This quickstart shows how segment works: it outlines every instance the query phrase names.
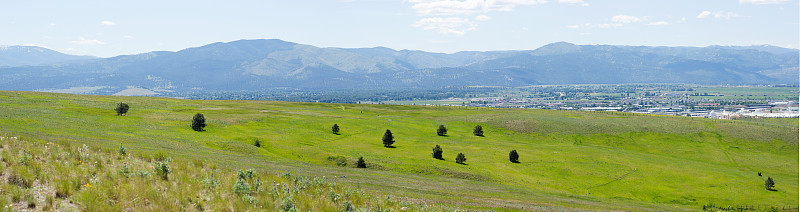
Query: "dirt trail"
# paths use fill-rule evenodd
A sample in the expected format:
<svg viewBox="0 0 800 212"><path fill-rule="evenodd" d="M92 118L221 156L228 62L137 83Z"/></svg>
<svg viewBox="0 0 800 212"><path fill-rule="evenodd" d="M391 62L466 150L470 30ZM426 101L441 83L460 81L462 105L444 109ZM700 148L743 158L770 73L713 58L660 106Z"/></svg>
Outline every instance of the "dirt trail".
<svg viewBox="0 0 800 212"><path fill-rule="evenodd" d="M589 187L586 190L586 195L588 196L590 193L590 189L604 186L617 181L621 180L625 178L631 174L637 171L637 168L631 166L625 165L631 168L632 168L632 170L621 176L615 179L605 183Z"/></svg>

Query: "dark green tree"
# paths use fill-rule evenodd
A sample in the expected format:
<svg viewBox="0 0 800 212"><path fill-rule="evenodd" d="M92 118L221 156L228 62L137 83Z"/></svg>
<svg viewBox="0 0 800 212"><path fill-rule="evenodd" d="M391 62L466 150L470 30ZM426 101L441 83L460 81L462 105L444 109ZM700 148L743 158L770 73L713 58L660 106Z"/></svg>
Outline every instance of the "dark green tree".
<svg viewBox="0 0 800 212"><path fill-rule="evenodd" d="M442 148L438 145L436 145L433 149L433 158L441 160L443 160L442 153L443 155L443 151Z"/></svg>
<svg viewBox="0 0 800 212"><path fill-rule="evenodd" d="M333 134L339 135L340 128L339 127L337 124L335 124L332 126L332 130Z"/></svg>
<svg viewBox="0 0 800 212"><path fill-rule="evenodd" d="M259 147L261 147L260 141L257 139L255 139L254 146Z"/></svg>
<svg viewBox="0 0 800 212"><path fill-rule="evenodd" d="M516 150L512 150L509 154L509 158L511 162L515 163L519 163L518 158L519 160L519 156Z"/></svg>
<svg viewBox="0 0 800 212"><path fill-rule="evenodd" d="M205 130L202 128L206 127L204 115L200 113L198 113L193 116L191 125L192 129L199 132Z"/></svg>
<svg viewBox="0 0 800 212"><path fill-rule="evenodd" d="M465 164L463 163L467 160L464 154L463 153L459 153L456 158L456 162L460 164Z"/></svg>
<svg viewBox="0 0 800 212"><path fill-rule="evenodd" d="M394 137L389 129L388 128L385 132L385 133L383 136L382 141L385 147L391 147L391 146L395 141L394 142Z"/></svg>
<svg viewBox="0 0 800 212"><path fill-rule="evenodd" d="M129 105L125 103L120 102L119 104L118 102L116 109L115 107L115 112L116 110L118 116L121 116L127 113L129 109Z"/></svg>
<svg viewBox="0 0 800 212"><path fill-rule="evenodd" d="M766 190L771 191L777 191L774 187L775 184L772 178L771 177L767 177L769 178L765 181L765 184Z"/></svg>
<svg viewBox="0 0 800 212"><path fill-rule="evenodd" d="M473 134L477 136L482 136L480 137L484 136L483 132L482 127L481 125L477 125L477 127L476 125L473 131Z"/></svg>
<svg viewBox="0 0 800 212"><path fill-rule="evenodd" d="M437 130L437 135L440 136L445 136L447 133L447 129L444 125L440 125Z"/></svg>
<svg viewBox="0 0 800 212"><path fill-rule="evenodd" d="M363 158L364 157L359 157L359 158L356 165L358 169L359 168L366 168L366 164Z"/></svg>

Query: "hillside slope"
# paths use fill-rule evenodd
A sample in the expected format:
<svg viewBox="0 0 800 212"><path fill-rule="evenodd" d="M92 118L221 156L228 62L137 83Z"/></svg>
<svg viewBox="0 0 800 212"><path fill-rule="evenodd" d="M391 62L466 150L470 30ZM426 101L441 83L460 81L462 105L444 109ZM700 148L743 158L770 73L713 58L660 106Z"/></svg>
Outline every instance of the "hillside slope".
<svg viewBox="0 0 800 212"><path fill-rule="evenodd" d="M305 175L345 176L341 181L384 195L407 197L413 202L478 209L535 210L700 210L704 205L729 206L745 205L763 208L769 206L796 208L798 204L798 129L796 125L756 124L748 122L593 112L382 105L329 104L257 101L204 101L141 97L120 97L1 91L0 96L0 135L21 137L27 141L81 144L114 151L122 143L135 155L165 154L178 159L197 160L233 169L248 168L277 173L290 172ZM203 113L208 121L207 132L195 132L188 126L194 113ZM395 148L383 148L381 137L387 128L395 135ZM125 102L132 106L127 116L116 116L113 109L117 102ZM432 159L431 150L437 144L444 149L444 160ZM764 190L764 180L769 176L775 180L777 191ZM508 162L509 150L519 151L520 163ZM447 136L437 136L434 131L440 123L448 128ZM366 169L354 168L355 160L362 156L368 164ZM471 135L475 125L483 125L485 137ZM465 166L454 162L457 153L465 153L467 160ZM341 135L331 134L331 126L335 123L341 126ZM257 138L262 147L253 146Z"/></svg>

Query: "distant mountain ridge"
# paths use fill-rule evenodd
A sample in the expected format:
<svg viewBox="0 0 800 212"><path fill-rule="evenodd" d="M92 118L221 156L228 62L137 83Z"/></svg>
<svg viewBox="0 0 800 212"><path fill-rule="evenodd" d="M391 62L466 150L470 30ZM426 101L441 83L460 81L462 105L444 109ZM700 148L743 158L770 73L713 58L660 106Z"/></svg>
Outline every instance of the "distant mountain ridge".
<svg viewBox="0 0 800 212"><path fill-rule="evenodd" d="M246 90L251 91L278 88L301 89L322 89L429 88L471 86L523 86L541 84L634 83L757 84L798 84L799 50L770 46L732 47L719 46L701 47L668 47L589 45L577 45L565 42L552 43L534 50L512 51L470 51L448 54L406 50L395 50L383 47L367 48L322 48L274 39L264 40L242 40L224 43L215 43L173 52L164 51L74 62L66 64L0 68L0 90L37 90L99 94L131 93L131 89L158 93L180 91Z"/></svg>
<svg viewBox="0 0 800 212"><path fill-rule="evenodd" d="M70 55L51 50L43 47L33 46L0 46L0 67L27 66L47 65L61 63L71 62L83 60L93 59L96 57Z"/></svg>

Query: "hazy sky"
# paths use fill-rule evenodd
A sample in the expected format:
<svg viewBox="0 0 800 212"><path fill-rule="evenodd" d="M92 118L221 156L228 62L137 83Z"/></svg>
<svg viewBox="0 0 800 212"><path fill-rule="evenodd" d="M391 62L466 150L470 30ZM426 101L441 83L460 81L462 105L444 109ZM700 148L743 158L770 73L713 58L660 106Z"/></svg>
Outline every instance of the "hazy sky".
<svg viewBox="0 0 800 212"><path fill-rule="evenodd" d="M161 50L173 51L218 42L227 42L242 39L272 38L324 47L368 47L383 46L395 49L407 49L449 53L470 50L483 50L534 49L552 42L564 41L580 44L647 45L672 46L749 45L767 44L798 49L800 37L799 0L360 0L202 1L145 0L129 1L79 1L0 0L0 45L38 45L71 54L90 55L105 57Z"/></svg>

